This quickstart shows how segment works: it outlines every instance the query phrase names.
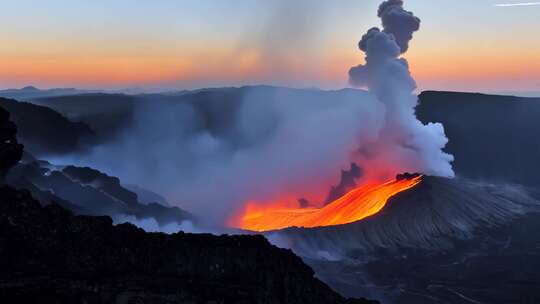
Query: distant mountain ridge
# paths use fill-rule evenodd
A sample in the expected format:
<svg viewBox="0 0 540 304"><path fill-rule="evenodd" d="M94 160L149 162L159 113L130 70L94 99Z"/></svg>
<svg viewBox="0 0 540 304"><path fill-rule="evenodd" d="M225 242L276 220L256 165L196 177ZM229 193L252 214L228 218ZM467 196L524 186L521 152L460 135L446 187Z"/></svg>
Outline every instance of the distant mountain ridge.
<svg viewBox="0 0 540 304"><path fill-rule="evenodd" d="M11 112L11 119L17 124L19 140L26 145L26 150L38 155L53 155L74 153L85 149L92 145L96 142L96 137L94 132L88 125L78 122L74 122L57 112L47 107L25 102L21 102L11 99L0 98L0 106Z"/></svg>
<svg viewBox="0 0 540 304"><path fill-rule="evenodd" d="M81 90L73 88L58 88L42 90L37 88L33 86L27 86L20 89L10 89L0 90L0 97L9 98L15 99L23 101L27 101L35 98L50 97L59 96L72 95L88 93L93 91Z"/></svg>

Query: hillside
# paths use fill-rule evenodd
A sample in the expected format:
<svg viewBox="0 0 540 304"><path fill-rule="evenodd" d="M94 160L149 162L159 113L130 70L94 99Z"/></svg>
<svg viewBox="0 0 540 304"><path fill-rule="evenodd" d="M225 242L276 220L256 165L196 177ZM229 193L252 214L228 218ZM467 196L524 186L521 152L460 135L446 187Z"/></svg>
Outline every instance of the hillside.
<svg viewBox="0 0 540 304"><path fill-rule="evenodd" d="M417 109L417 115L422 122L443 122L449 141L446 150L455 156L454 169L459 176L484 180L510 182L533 186L540 186L540 175L537 168L540 164L540 141L538 141L538 132L540 128L540 99L465 93L427 91L420 94L420 103Z"/></svg>
<svg viewBox="0 0 540 304"><path fill-rule="evenodd" d="M19 132L18 133L19 140L25 145L27 150L34 154L41 155L56 155L67 154L81 151L93 144L95 140L95 133L85 124L71 121L64 116L47 107L24 102L19 102L15 100L0 98L0 106L11 112L11 119L17 124Z"/></svg>
<svg viewBox="0 0 540 304"><path fill-rule="evenodd" d="M538 245L540 241L540 196L537 191L521 187L477 182L460 178L452 179L424 177L421 184L390 199L381 212L359 222L339 226L308 229L293 228L267 233L267 237L276 244L292 249L311 265L322 280L344 295L354 297L367 297L390 303L410 304L425 303L536 303L540 300L536 287L540 286L540 251Z"/></svg>
<svg viewBox="0 0 540 304"><path fill-rule="evenodd" d="M113 226L110 218L76 216L55 204L43 207L25 191L17 191L7 187L0 187L0 268L0 296L5 303L24 302L55 303L110 303L114 302L173 303L343 303L371 303L363 300L346 300L314 277L314 271L290 251L279 249L260 236L218 236L185 234L181 232L173 235L147 233L129 224Z"/></svg>
<svg viewBox="0 0 540 304"><path fill-rule="evenodd" d="M342 297L316 278L312 269L290 251L272 246L263 236L219 236L186 234L181 232L170 235L159 233L147 233L131 224L113 225L111 217L76 216L53 201L43 206L26 190L15 190L1 182L0 190L0 297L4 303L247 303L373 303L365 300L348 300ZM69 167L63 170L64 177L83 183L96 183L101 192L122 198L129 204L136 204L136 196L119 187L119 181L89 168ZM23 147L17 143L15 125L9 121L9 113L0 108L0 173L3 177L22 157ZM38 172L43 173L43 167L37 167Z"/></svg>
<svg viewBox="0 0 540 304"><path fill-rule="evenodd" d="M170 224L179 224L186 220L195 221L193 215L177 207L164 206L155 202L149 201L142 203L137 194L124 187L119 179L88 167L62 166L56 166L45 161L37 161L23 161L12 168L6 177L7 184L18 189L28 189L34 197L43 204L48 204L52 200L77 214L92 215L107 215L120 220L127 216L133 216L137 219L153 218L161 227Z"/></svg>
<svg viewBox="0 0 540 304"><path fill-rule="evenodd" d="M109 140L114 140L116 136L132 123L133 113L136 103L141 100L134 96L119 94L91 93L93 94L83 94L63 96L45 97L32 99L32 103L48 107L60 113L72 121L82 122L89 126L96 134L101 142Z"/></svg>

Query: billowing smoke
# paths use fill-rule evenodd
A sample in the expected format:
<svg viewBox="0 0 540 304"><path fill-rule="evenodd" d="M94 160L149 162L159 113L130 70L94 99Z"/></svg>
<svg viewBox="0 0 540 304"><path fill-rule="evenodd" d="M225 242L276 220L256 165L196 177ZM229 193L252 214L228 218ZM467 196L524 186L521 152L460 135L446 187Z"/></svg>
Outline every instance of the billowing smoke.
<svg viewBox="0 0 540 304"><path fill-rule="evenodd" d="M414 109L418 98L413 94L416 84L410 74L406 60L399 57L406 49L414 31L418 29L419 20L410 13L403 10L401 1L387 1L382 4L379 13L385 26L383 31L376 28L370 30L362 39L359 46L366 54L366 63L350 70L351 84L368 88L371 93L348 89L335 92L262 87L210 90L193 93L180 101L170 97L162 97L137 104L132 126L118 139L95 149L90 155L83 157L82 162L120 177L124 183L138 184L167 196L169 201L203 217L224 222L250 202L260 203L282 201L294 204L301 198L315 204L323 202L332 186L338 184L341 169L349 168L352 161L362 168L364 178L389 179L404 171L446 176L454 176L451 166L452 156L441 152L447 141L441 124L424 125L416 119Z"/></svg>
<svg viewBox="0 0 540 304"><path fill-rule="evenodd" d="M419 30L420 26L420 18L415 17L413 13L403 9L404 4L402 0L388 0L381 4L378 11L378 15L382 21L384 32L393 35L397 44L401 48L401 53L405 53L409 47L409 43L413 37L413 33Z"/></svg>
<svg viewBox="0 0 540 304"><path fill-rule="evenodd" d="M264 203L279 200L286 200L293 204L302 197L313 203L321 203L328 194L330 187L339 181L341 169L348 168L360 143L374 141L384 120L383 107L371 95L361 91L345 90L333 92L262 87L246 87L248 88L211 90L192 95L193 102L163 102L154 100L138 104L132 124L123 136L105 145L97 147L86 157L78 161L118 176L125 183L138 184L166 196L169 202L207 218L223 221L241 209L247 201Z"/></svg>
<svg viewBox="0 0 540 304"><path fill-rule="evenodd" d="M419 172L434 175L450 177L454 176L451 164L453 157L441 151L448 141L444 133L444 127L440 124L432 124L424 125L416 118L414 110L417 103L417 96L413 94L417 84L411 75L407 60L400 57L408 48L414 32L419 29L420 20L411 13L403 9L403 0L387 0L380 5L378 13L382 20L383 30L375 27L371 29L364 35L359 43L359 49L366 53L365 64L351 68L349 73L351 85L365 87L386 107L386 117L385 124L380 135L374 143L362 147L360 158L360 163L370 168L378 168L387 166L391 164L393 168L399 167L403 170Z"/></svg>

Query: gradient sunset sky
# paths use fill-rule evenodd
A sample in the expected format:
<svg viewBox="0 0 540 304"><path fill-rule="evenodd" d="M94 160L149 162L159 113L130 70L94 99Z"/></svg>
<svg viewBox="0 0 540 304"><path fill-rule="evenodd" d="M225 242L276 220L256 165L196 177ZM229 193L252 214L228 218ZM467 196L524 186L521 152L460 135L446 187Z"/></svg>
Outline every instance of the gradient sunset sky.
<svg viewBox="0 0 540 304"><path fill-rule="evenodd" d="M58 87L99 88L108 89L135 87L177 89L250 84L266 84L302 87L340 88L347 86L347 70L363 61L363 55L357 48L358 39L372 26L380 24L375 12L380 0L70 0L3 0L0 11L0 89L33 85L43 88ZM405 0L406 8L422 19L421 31L416 33L409 52L405 54L421 89L497 92L504 91L540 91L540 6L512 7L495 7L497 3L526 2L507 0Z"/></svg>

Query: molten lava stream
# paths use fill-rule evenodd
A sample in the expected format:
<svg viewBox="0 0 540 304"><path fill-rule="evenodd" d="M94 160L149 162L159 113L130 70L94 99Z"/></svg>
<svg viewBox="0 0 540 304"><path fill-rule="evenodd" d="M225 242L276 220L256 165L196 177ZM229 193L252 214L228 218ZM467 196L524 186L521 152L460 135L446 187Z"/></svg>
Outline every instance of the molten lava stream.
<svg viewBox="0 0 540 304"><path fill-rule="evenodd" d="M249 205L243 216L239 220L238 226L243 229L262 232L264 231L275 230L291 227L304 227L309 228L314 227L338 225L350 223L358 221L377 213L383 208L391 197L399 193L415 186L421 182L422 175L411 179L394 180L383 184L368 183L358 187L345 195L322 208L318 209L311 208L309 209L297 209L278 207L256 207L256 205Z"/></svg>

